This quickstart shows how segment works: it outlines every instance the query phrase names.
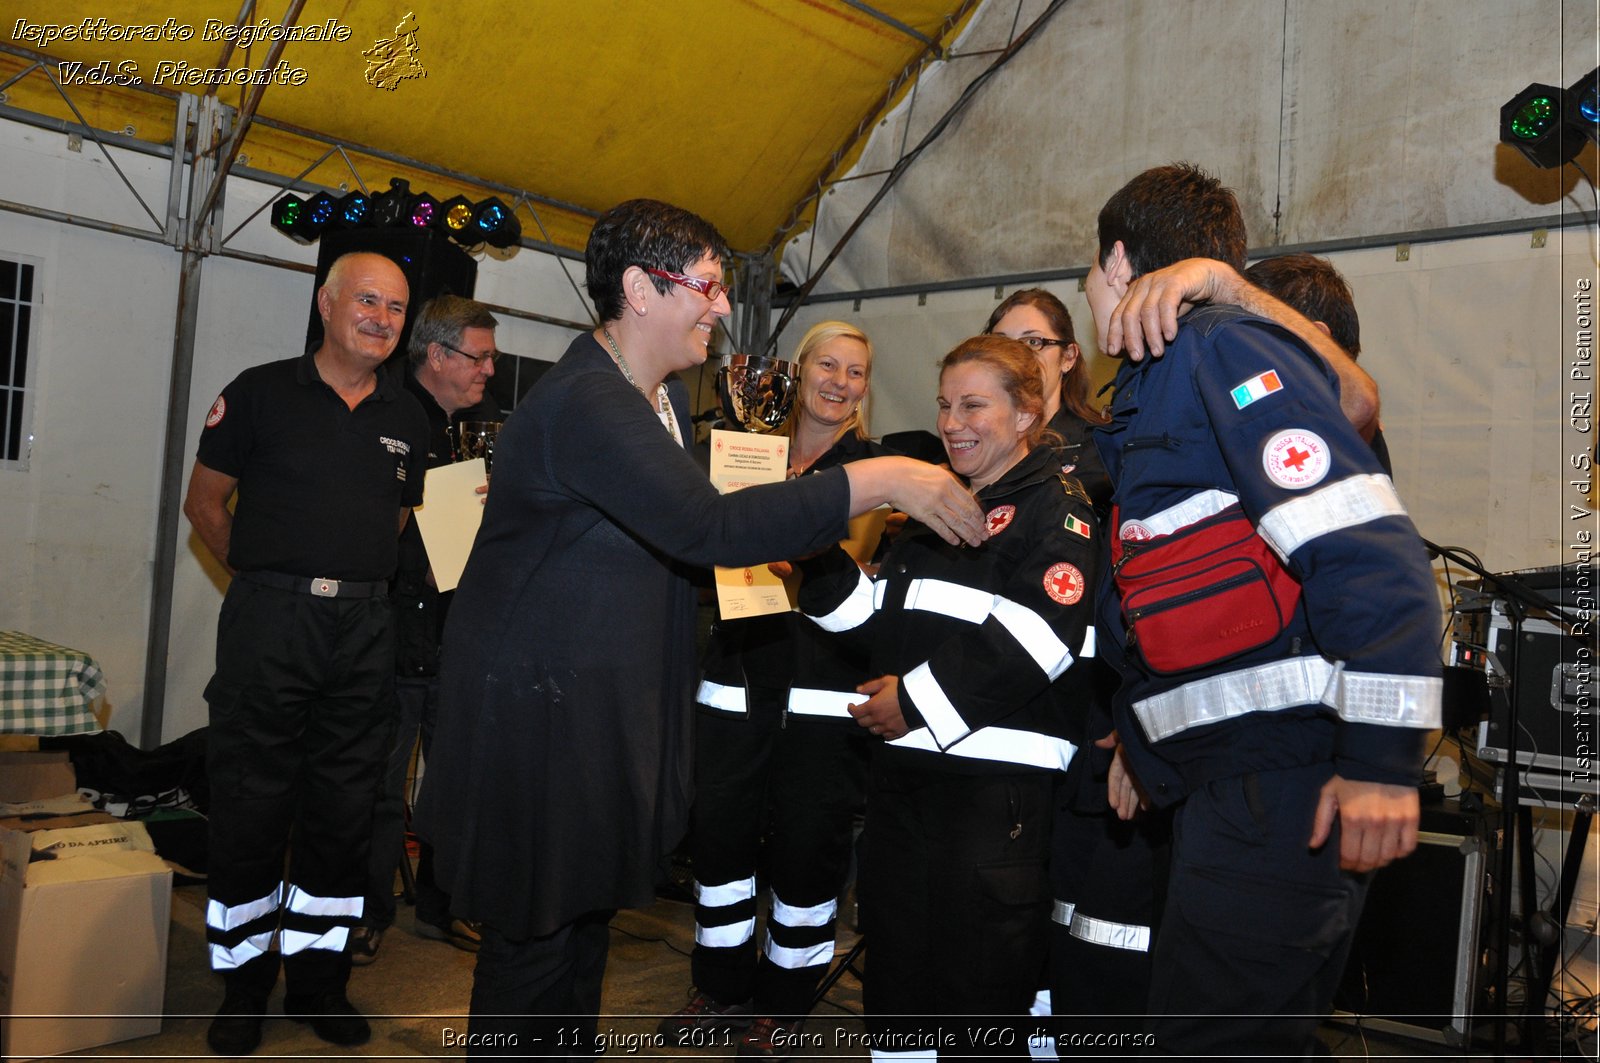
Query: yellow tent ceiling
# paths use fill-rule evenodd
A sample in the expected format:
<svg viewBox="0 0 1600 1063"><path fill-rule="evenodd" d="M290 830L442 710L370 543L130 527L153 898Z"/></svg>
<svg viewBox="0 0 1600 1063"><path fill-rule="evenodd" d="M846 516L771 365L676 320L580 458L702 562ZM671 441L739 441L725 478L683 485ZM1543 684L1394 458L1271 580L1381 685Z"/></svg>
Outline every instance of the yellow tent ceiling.
<svg viewBox="0 0 1600 1063"><path fill-rule="evenodd" d="M770 247L828 170L831 158L908 82L899 78L934 42L948 47L976 0L880 0L869 5L839 0L534 0L522 3L433 0L310 0L295 19L297 32L317 30L334 39L288 41L259 105L260 118L391 153L571 205L576 212L535 201L533 208L556 244L581 249L593 213L636 195L685 205L715 222L736 250ZM13 0L6 6L0 83L27 69L36 56L81 67L55 67L63 74L122 73L167 93L209 91L181 80L209 69L261 68L290 9L288 4L133 0L117 4ZM67 91L90 125L170 143L175 109L170 99L126 86L78 85ZM245 140L239 165L293 178L324 153L327 144L258 123ZM397 173L439 198L483 192L468 182L408 171L394 162L351 153L360 182L379 190ZM70 120L72 113L41 71L35 70L6 88L8 105ZM357 186L349 168L336 153L304 178L312 184ZM230 50L227 34L238 20L264 38ZM242 107L249 89L234 83L213 90L229 106ZM538 228L523 210L524 234L538 239ZM409 69L417 75L393 81L384 75Z"/></svg>

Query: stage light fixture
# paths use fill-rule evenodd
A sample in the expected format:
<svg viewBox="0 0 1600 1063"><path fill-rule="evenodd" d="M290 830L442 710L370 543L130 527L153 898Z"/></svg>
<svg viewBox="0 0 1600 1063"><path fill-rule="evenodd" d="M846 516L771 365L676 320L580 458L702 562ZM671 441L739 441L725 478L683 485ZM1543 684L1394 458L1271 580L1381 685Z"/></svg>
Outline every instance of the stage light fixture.
<svg viewBox="0 0 1600 1063"><path fill-rule="evenodd" d="M307 243L311 241L300 236L296 230L296 225L305 209L305 203L299 196L287 194L275 202L271 210L271 225L280 232L300 242Z"/></svg>
<svg viewBox="0 0 1600 1063"><path fill-rule="evenodd" d="M463 196L457 195L441 204L440 208L443 219L443 228L457 243L470 244L476 242L476 238L472 235L471 230L474 213L472 202Z"/></svg>
<svg viewBox="0 0 1600 1063"><path fill-rule="evenodd" d="M1543 168L1556 168L1571 160L1580 151L1584 141L1578 129L1565 118L1565 92L1557 87L1534 82L1510 99L1501 109L1500 141L1517 148L1536 166Z"/></svg>
<svg viewBox="0 0 1600 1063"><path fill-rule="evenodd" d="M409 206L412 198L407 180L392 177L389 189L376 195L373 199L369 220L371 225L379 227L398 227L409 223Z"/></svg>
<svg viewBox="0 0 1600 1063"><path fill-rule="evenodd" d="M410 225L417 228L427 228L435 226L441 218L439 202L426 192L412 197L408 214Z"/></svg>
<svg viewBox="0 0 1600 1063"><path fill-rule="evenodd" d="M1600 143L1600 67L1581 78L1566 90L1565 113L1571 125L1580 130L1592 141Z"/></svg>
<svg viewBox="0 0 1600 1063"><path fill-rule="evenodd" d="M297 224L298 229L308 242L315 241L334 218L338 203L328 192L318 192L307 200Z"/></svg>
<svg viewBox="0 0 1600 1063"><path fill-rule="evenodd" d="M358 228L366 225L371 209L371 199L363 192L356 190L348 193L339 199L335 217L336 225L345 228Z"/></svg>
<svg viewBox="0 0 1600 1063"><path fill-rule="evenodd" d="M507 248L519 242L522 228L514 213L497 197L490 197L479 202L474 213L473 225L477 238L495 248Z"/></svg>

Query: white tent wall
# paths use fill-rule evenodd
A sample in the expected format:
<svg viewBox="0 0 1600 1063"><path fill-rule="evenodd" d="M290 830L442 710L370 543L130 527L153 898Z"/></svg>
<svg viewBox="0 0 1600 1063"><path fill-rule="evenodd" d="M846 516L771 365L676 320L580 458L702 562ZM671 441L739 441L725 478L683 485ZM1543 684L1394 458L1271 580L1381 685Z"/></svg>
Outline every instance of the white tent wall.
<svg viewBox="0 0 1600 1063"><path fill-rule="evenodd" d="M1466 545L1497 571L1573 560L1569 502L1583 505L1588 528L1595 525L1586 492L1571 487L1573 454L1588 454L1593 439L1570 426L1570 394L1594 391L1591 383L1568 381L1577 318L1572 299L1579 278L1595 278L1593 231L1577 227L1550 231L1541 248L1529 232L1410 246L1403 262L1393 246L1329 254L1351 284L1362 321L1362 365L1380 384L1385 432L1394 459L1396 484L1423 535L1439 543ZM856 323L873 339L876 351L870 411L873 434L933 427L937 360L959 340L980 330L998 299L992 286L980 289L877 298L813 303L800 311L779 340L780 350L790 351L808 326L833 317ZM1098 386L1115 374L1115 362L1098 354L1089 310L1074 280L1045 284L1066 302Z"/></svg>
<svg viewBox="0 0 1600 1063"><path fill-rule="evenodd" d="M908 169L826 273L818 291L847 291L1086 265L1094 246L1096 212L1107 197L1142 168L1181 159L1198 163L1238 192L1253 247L1321 242L1547 216L1581 182L1574 170L1536 171L1514 149L1498 144L1499 107L1531 80L1567 85L1596 66L1596 4L1591 0L1190 0L1181 3L1068 0ZM1048 6L1045 0L988 0L955 47L957 59L934 65L874 134L851 175L823 195L815 228L784 246L783 273L797 283L822 260L882 184L900 153L920 140L1002 48ZM1592 146L1582 156L1594 171Z"/></svg>
<svg viewBox="0 0 1600 1063"><path fill-rule="evenodd" d="M17 629L88 652L100 662L109 682L110 726L137 742L144 710L143 691L167 392L173 353L180 256L169 246L53 221L0 211L0 257L22 257L36 263L42 297L30 368L33 444L26 470L0 469L0 628ZM204 261L182 461L186 478L205 413L223 386L246 366L294 355L303 349L313 281L309 273L214 255ZM0 120L0 187L10 201L149 230L155 228L92 141L72 151L64 135ZM215 625L225 579L183 521L179 529L162 740L170 740L205 724L204 686L212 671ZM486 301L570 320L587 321L588 311L554 257L524 249L507 259L481 258L476 295ZM566 348L571 331L503 314L496 342L507 352L553 361ZM228 243L232 249L313 265L317 249L296 244L271 229L265 211ZM164 159L113 148L112 155L159 218L164 216L169 163ZM222 234L229 232L278 190L236 178L228 186ZM566 265L581 286L582 263Z"/></svg>

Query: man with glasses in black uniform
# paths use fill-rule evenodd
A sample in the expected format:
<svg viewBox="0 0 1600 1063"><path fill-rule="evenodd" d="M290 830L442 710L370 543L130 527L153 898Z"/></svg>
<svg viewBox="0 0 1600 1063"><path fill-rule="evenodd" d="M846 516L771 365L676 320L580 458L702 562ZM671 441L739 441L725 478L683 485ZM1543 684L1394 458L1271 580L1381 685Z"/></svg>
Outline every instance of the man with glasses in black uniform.
<svg viewBox="0 0 1600 1063"><path fill-rule="evenodd" d="M420 728L423 757L429 753L436 718L439 641L452 594L438 592L417 523L410 521L400 535L399 564L391 592L396 624L398 722L383 789L374 818L370 877L362 921L351 936L352 962L360 967L374 962L384 933L396 919L394 876L405 841L404 793L411 755ZM499 356L495 336L497 320L482 303L452 295L439 295L424 306L414 321L403 373L405 386L428 415L428 469L456 461L449 428L463 421L500 421L500 409L484 395ZM432 846L421 842L415 880L415 930L421 936L443 941L475 953L482 938L474 924L450 915L450 897L434 880Z"/></svg>

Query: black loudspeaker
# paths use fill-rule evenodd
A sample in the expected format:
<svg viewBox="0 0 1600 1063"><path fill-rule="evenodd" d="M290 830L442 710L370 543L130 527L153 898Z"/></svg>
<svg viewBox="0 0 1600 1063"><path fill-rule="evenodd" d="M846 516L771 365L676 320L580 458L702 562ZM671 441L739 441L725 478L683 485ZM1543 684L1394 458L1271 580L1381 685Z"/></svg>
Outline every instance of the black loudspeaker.
<svg viewBox="0 0 1600 1063"><path fill-rule="evenodd" d="M1371 1029L1460 1046L1467 1045L1478 995L1479 941L1486 855L1490 850L1490 826L1484 813L1464 813L1455 800L1424 807L1418 848L1410 856L1374 873L1340 988L1334 998L1334 1020L1352 1022Z"/></svg>
<svg viewBox="0 0 1600 1063"><path fill-rule="evenodd" d="M448 294L471 298L475 288L477 262L438 230L411 228L362 228L329 231L320 238L316 278L307 333L307 350L316 349L323 340L323 325L316 305L315 292L320 289L333 262L346 253L369 252L381 254L396 262L405 273L410 290L408 316L391 361L405 359L413 319L422 305L437 295Z"/></svg>

